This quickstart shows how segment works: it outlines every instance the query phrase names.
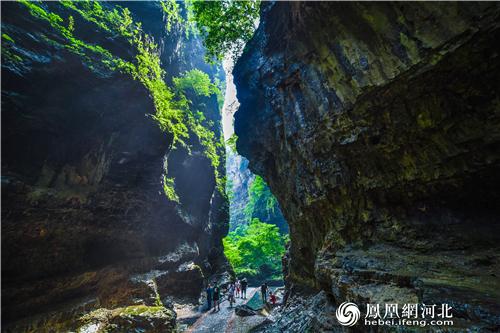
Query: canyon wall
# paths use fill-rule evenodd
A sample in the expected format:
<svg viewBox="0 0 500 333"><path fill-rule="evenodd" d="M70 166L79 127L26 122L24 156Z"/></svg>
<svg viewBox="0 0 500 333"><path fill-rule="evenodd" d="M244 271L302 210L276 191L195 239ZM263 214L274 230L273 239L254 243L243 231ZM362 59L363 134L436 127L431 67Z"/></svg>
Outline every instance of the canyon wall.
<svg viewBox="0 0 500 333"><path fill-rule="evenodd" d="M57 331L74 330L76 325L94 325L99 318L86 317L78 323L80 315L97 308L124 309L102 316L121 331L131 330L126 325L137 318L137 313L152 313L151 321L138 322L134 328L160 333L173 329L175 316L170 305L172 296L197 301L206 278L228 271L220 240L228 231L228 210L226 196L218 190L214 166L204 153L198 138L192 133L187 141L190 151L180 145L173 151L173 134L162 130L153 118L156 104L153 94L139 79L121 71L108 68L98 55L108 56L99 47L126 61L134 62L137 56L131 44L109 26L128 23L91 20L121 10L116 3L108 3L80 12L60 3L37 3L32 9L24 3L2 3L2 331ZM204 50L198 37L188 36L182 24L171 24L158 2L126 3L132 20L142 23L142 29L159 47L151 53L159 55L167 84L171 84L172 78L194 68L202 69L212 79L223 74L221 66L210 66L203 61ZM221 136L221 116L216 96L189 96L191 107L205 116L217 138ZM164 187L165 177L174 178L177 201L167 198ZM223 162L218 167L218 176L223 177L226 169ZM224 148L218 148L216 154L224 161Z"/></svg>
<svg viewBox="0 0 500 333"><path fill-rule="evenodd" d="M251 183L255 177L248 168L248 161L239 155L228 150L226 153L227 155L227 166L228 186L230 186L230 230L232 231L242 224L246 223L247 219L245 212L245 208L249 200L249 195L248 191Z"/></svg>
<svg viewBox="0 0 500 333"><path fill-rule="evenodd" d="M238 152L249 160L249 169L264 178L277 198L290 227L291 245L286 273L291 295L282 320L278 320L273 329L293 332L342 330L334 316L335 306L347 300L362 305L368 303L416 303L452 305L456 331L468 328L490 332L500 328L499 188L500 184L500 65L498 49L500 7L495 3L382 3L272 2L262 4L259 27L235 66L234 75L241 105L235 116ZM294 291L320 292L309 302L293 302ZM351 329L364 331L360 324Z"/></svg>

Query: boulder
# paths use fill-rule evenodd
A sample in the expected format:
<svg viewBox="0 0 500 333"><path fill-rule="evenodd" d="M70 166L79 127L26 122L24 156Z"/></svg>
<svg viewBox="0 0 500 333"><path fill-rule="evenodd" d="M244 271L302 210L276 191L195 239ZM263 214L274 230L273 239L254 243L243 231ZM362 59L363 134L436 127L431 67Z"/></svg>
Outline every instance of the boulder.
<svg viewBox="0 0 500 333"><path fill-rule="evenodd" d="M130 306L122 308L118 308L111 310L103 308L94 311L80 318L80 326L77 331L80 332L111 332L115 333L124 332L163 333L175 332L175 312L162 306L149 306L139 305L137 306Z"/></svg>
<svg viewBox="0 0 500 333"><path fill-rule="evenodd" d="M235 307L235 314L242 317L251 316L253 316L258 314L258 312L257 312L248 306L246 305L239 305Z"/></svg>

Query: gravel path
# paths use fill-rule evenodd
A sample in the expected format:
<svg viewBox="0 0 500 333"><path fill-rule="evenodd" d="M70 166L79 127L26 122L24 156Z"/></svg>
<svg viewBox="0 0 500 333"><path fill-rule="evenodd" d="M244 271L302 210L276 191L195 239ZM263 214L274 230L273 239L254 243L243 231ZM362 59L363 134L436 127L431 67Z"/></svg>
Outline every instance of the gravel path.
<svg viewBox="0 0 500 333"><path fill-rule="evenodd" d="M247 291L247 299L236 298L236 304L233 304L233 307L229 307L229 303L227 299L222 302L220 307L220 311L214 312L211 310L200 316L197 321L186 330L185 333L241 333L248 332L249 329L263 322L266 318L263 316L240 317L235 315L234 310L234 306L244 304L254 296L257 292L258 288L249 288Z"/></svg>

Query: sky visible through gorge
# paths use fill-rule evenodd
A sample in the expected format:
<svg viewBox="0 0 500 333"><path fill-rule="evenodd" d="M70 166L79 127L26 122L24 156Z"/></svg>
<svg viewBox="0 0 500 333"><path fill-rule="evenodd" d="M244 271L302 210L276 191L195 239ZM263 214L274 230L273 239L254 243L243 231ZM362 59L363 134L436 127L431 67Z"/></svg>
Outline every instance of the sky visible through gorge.
<svg viewBox="0 0 500 333"><path fill-rule="evenodd" d="M235 59L233 51L225 56L222 64L225 72L226 78L226 88L223 108L222 110L223 114L222 115L223 127L224 139L227 140L234 134L234 129L233 118L234 114L237 110L240 104L239 103L236 96L236 88L234 84L232 72L235 64L234 61ZM254 29L257 29L261 18L257 18L254 22ZM239 50L236 59L241 55L242 50Z"/></svg>
<svg viewBox="0 0 500 333"><path fill-rule="evenodd" d="M227 140L233 135L234 131L233 120L233 116L237 109L239 105L236 95L236 88L234 84L233 79L232 71L234 66L234 62L231 56L227 56L223 62L223 67L225 72L226 78L226 86L224 102L222 111L223 127L224 139Z"/></svg>

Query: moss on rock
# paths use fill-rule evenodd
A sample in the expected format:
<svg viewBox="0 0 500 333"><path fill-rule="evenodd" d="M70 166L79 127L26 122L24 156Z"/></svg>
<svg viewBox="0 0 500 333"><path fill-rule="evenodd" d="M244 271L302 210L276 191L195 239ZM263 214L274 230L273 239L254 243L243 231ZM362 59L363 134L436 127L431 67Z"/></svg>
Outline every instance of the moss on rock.
<svg viewBox="0 0 500 333"><path fill-rule="evenodd" d="M166 333L175 331L175 320L176 316L174 312L162 306L131 305L126 307L118 308L112 310L101 308L93 311L85 315L80 318L80 326L77 331L80 333L92 333L133 332L156 333Z"/></svg>

